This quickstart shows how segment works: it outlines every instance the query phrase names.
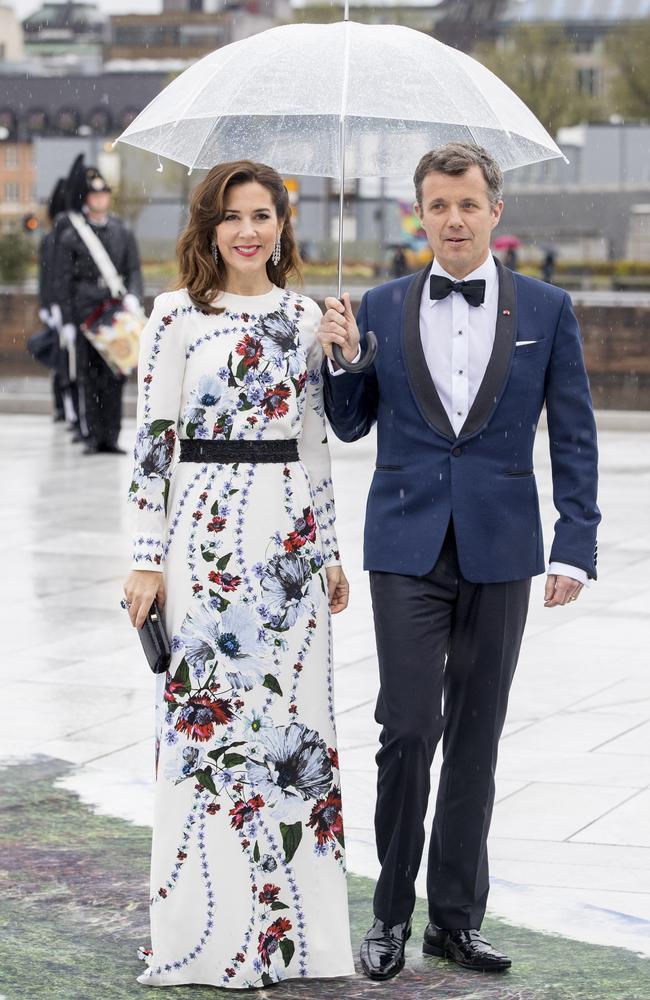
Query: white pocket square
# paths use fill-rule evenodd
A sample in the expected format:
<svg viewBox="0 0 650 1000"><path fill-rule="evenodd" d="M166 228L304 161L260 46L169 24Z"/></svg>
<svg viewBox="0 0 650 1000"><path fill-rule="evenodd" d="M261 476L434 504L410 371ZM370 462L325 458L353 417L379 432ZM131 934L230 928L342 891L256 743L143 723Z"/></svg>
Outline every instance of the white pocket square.
<svg viewBox="0 0 650 1000"><path fill-rule="evenodd" d="M525 346L528 345L538 343L538 341L536 340L525 340L523 341L518 341L515 343L515 347Z"/></svg>

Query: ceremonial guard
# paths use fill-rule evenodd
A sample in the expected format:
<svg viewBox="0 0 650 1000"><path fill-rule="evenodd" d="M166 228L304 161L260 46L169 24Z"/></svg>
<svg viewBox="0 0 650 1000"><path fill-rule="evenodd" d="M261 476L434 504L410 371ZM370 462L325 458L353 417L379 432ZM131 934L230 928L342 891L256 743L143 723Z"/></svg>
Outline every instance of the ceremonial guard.
<svg viewBox="0 0 650 1000"><path fill-rule="evenodd" d="M118 444L121 421L123 385L126 379L92 345L92 330L95 323L109 319L116 307L129 313L141 313L143 286L138 249L133 235L118 217L109 213L111 190L97 168L85 166L82 154L74 162L67 184L67 216L69 221L56 243L55 278L63 325L62 337L69 349L75 351L77 374L79 431L85 442L84 454L105 453L123 453Z"/></svg>

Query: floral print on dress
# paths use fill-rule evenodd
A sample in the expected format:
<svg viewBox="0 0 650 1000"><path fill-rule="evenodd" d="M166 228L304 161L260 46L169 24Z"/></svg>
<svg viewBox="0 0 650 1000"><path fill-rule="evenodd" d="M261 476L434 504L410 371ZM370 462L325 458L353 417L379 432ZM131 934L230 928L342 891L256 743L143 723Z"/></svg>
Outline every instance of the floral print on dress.
<svg viewBox="0 0 650 1000"><path fill-rule="evenodd" d="M134 519L134 568L163 569L167 591L166 624L173 656L168 673L157 678L157 771L151 893L152 949L141 949L149 967L140 980L152 986L203 983L232 988L263 987L287 978L352 974L345 881L343 822L332 696L331 639L325 568L338 562L331 477L322 402L321 353L315 335L319 314L316 304L294 293L276 289L260 299L224 296L224 312L213 316L196 309L184 291L160 295L142 339L135 462L129 497ZM177 438L239 441L297 440L300 461L287 463L175 463ZM326 886L314 897L313 885Z"/></svg>

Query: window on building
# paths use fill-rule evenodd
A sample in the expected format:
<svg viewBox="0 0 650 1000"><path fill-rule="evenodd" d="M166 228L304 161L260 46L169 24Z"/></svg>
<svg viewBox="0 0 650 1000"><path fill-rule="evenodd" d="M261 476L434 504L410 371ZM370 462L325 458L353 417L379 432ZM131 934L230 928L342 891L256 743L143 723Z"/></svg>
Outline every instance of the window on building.
<svg viewBox="0 0 650 1000"><path fill-rule="evenodd" d="M4 198L6 202L18 203L20 194L19 184L16 182L6 182L4 185Z"/></svg>
<svg viewBox="0 0 650 1000"><path fill-rule="evenodd" d="M118 119L119 125L122 130L126 129L134 120L137 116L139 112L132 108L125 108L120 114Z"/></svg>
<svg viewBox="0 0 650 1000"><path fill-rule="evenodd" d="M94 108L87 117L87 123L93 133L97 135L105 136L110 134L112 129L112 118L108 108Z"/></svg>
<svg viewBox="0 0 650 1000"><path fill-rule="evenodd" d="M4 156L5 166L8 169L14 169L18 167L19 162L17 145L9 144L4 147L5 158Z"/></svg>
<svg viewBox="0 0 650 1000"><path fill-rule="evenodd" d="M76 133L80 123L80 118L79 114L75 109L69 108L64 108L59 110L56 116L56 125L59 132L68 135L72 135Z"/></svg>
<svg viewBox="0 0 650 1000"><path fill-rule="evenodd" d="M598 96L601 92L601 70L595 67L585 67L577 70L577 88L580 93L589 96Z"/></svg>
<svg viewBox="0 0 650 1000"><path fill-rule="evenodd" d="M16 135L16 118L12 111L8 109L0 110L0 140L5 141L15 141Z"/></svg>
<svg viewBox="0 0 650 1000"><path fill-rule="evenodd" d="M44 134L48 128L48 117L45 111L41 109L34 109L28 112L25 121L27 131L31 136Z"/></svg>

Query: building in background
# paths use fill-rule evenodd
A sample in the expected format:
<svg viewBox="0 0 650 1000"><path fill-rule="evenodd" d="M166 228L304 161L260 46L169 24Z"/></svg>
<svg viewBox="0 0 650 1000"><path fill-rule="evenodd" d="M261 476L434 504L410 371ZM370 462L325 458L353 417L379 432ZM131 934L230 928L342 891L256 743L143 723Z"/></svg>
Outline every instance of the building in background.
<svg viewBox="0 0 650 1000"><path fill-rule="evenodd" d="M8 5L0 4L0 65L6 61L18 61L24 59L23 30L12 7Z"/></svg>

